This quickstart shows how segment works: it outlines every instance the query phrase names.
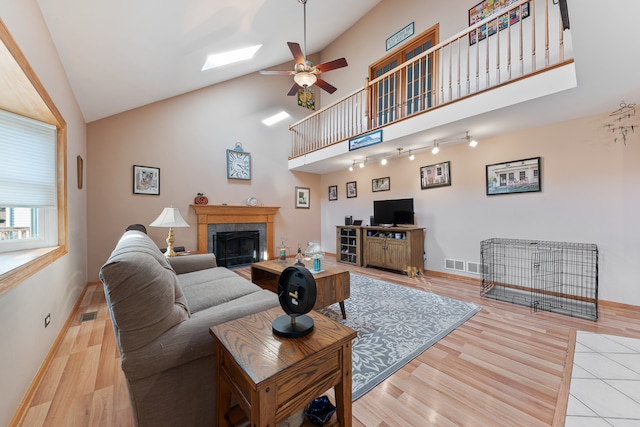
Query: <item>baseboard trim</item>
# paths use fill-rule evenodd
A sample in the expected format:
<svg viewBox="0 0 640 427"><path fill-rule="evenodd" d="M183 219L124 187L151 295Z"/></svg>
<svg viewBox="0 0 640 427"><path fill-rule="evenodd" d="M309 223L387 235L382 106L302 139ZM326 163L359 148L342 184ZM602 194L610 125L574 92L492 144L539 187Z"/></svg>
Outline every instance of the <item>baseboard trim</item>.
<svg viewBox="0 0 640 427"><path fill-rule="evenodd" d="M10 427L18 427L22 425L37 391L53 361L56 353L63 340L74 317L86 293L88 286L97 284L94 282L87 282L73 307L60 331L38 371L22 399L11 420L8 425Z"/></svg>

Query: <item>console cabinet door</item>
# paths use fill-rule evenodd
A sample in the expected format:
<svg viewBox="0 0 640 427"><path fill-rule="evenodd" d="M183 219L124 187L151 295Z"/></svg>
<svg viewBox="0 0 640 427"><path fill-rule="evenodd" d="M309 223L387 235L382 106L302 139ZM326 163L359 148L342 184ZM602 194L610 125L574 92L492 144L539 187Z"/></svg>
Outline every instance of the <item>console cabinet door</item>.
<svg viewBox="0 0 640 427"><path fill-rule="evenodd" d="M385 239L379 238L370 238L366 237L366 244L365 257L364 262L369 265L384 267L385 263Z"/></svg>
<svg viewBox="0 0 640 427"><path fill-rule="evenodd" d="M386 250L385 263L384 267L396 270L405 271L410 261L407 255L407 246L406 241L399 241L392 239L386 239Z"/></svg>

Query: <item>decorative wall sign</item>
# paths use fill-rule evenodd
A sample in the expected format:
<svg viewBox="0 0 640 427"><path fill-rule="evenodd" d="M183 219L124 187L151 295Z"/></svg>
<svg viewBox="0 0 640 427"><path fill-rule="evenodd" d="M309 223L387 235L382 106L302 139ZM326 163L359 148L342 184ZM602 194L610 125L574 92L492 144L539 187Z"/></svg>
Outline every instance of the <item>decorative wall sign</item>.
<svg viewBox="0 0 640 427"><path fill-rule="evenodd" d="M375 131L356 137L349 139L349 149L350 151L376 144L382 142L382 129L380 129Z"/></svg>
<svg viewBox="0 0 640 427"><path fill-rule="evenodd" d="M232 179L251 180L251 154L243 151L242 144L238 142L233 150L226 149L227 173L227 178Z"/></svg>
<svg viewBox="0 0 640 427"><path fill-rule="evenodd" d="M421 189L426 189L451 185L451 178L450 161L440 163L422 167L420 169Z"/></svg>
<svg viewBox="0 0 640 427"><path fill-rule="evenodd" d="M470 44L472 45L479 41L484 40L487 36L491 36L497 32L517 23L520 21L520 10L522 10L523 19L530 15L530 3L525 3L522 7L511 11L502 15L477 29L477 30L470 34ZM472 26L502 9L508 8L513 3L519 0L484 0L469 10L469 25Z"/></svg>
<svg viewBox="0 0 640 427"><path fill-rule="evenodd" d="M387 51L391 49L410 37L414 34L414 22L412 22L397 32L393 35L386 39L386 49Z"/></svg>
<svg viewBox="0 0 640 427"><path fill-rule="evenodd" d="M133 167L133 193L135 194L160 195L160 168L135 165Z"/></svg>
<svg viewBox="0 0 640 427"><path fill-rule="evenodd" d="M487 195L509 194L527 192L537 192L541 191L540 157L528 159L499 163L486 166L486 187Z"/></svg>

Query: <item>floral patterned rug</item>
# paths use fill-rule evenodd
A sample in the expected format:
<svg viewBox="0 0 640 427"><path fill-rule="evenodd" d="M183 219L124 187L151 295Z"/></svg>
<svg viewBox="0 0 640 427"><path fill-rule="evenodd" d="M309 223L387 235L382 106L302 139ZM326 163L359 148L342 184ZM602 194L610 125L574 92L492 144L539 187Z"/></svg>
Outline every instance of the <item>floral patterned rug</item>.
<svg viewBox="0 0 640 427"><path fill-rule="evenodd" d="M343 319L338 303L318 311L323 314L358 331L358 337L354 340L352 348L353 367L352 371L353 385L352 392L354 401L369 391L374 387L474 315L482 308L475 304L437 295L432 293L351 273L350 298L345 301L347 319Z"/></svg>

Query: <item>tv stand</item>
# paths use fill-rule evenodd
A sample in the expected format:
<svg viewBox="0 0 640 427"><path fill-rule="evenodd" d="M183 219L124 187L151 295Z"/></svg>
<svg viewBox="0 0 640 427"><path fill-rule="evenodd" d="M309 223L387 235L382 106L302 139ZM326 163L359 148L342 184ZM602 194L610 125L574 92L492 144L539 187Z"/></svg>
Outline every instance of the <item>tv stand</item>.
<svg viewBox="0 0 640 427"><path fill-rule="evenodd" d="M406 273L410 278L424 273L424 247L425 229L413 226L395 227L371 226L362 228L362 253L363 263L365 267L371 266L385 268Z"/></svg>

